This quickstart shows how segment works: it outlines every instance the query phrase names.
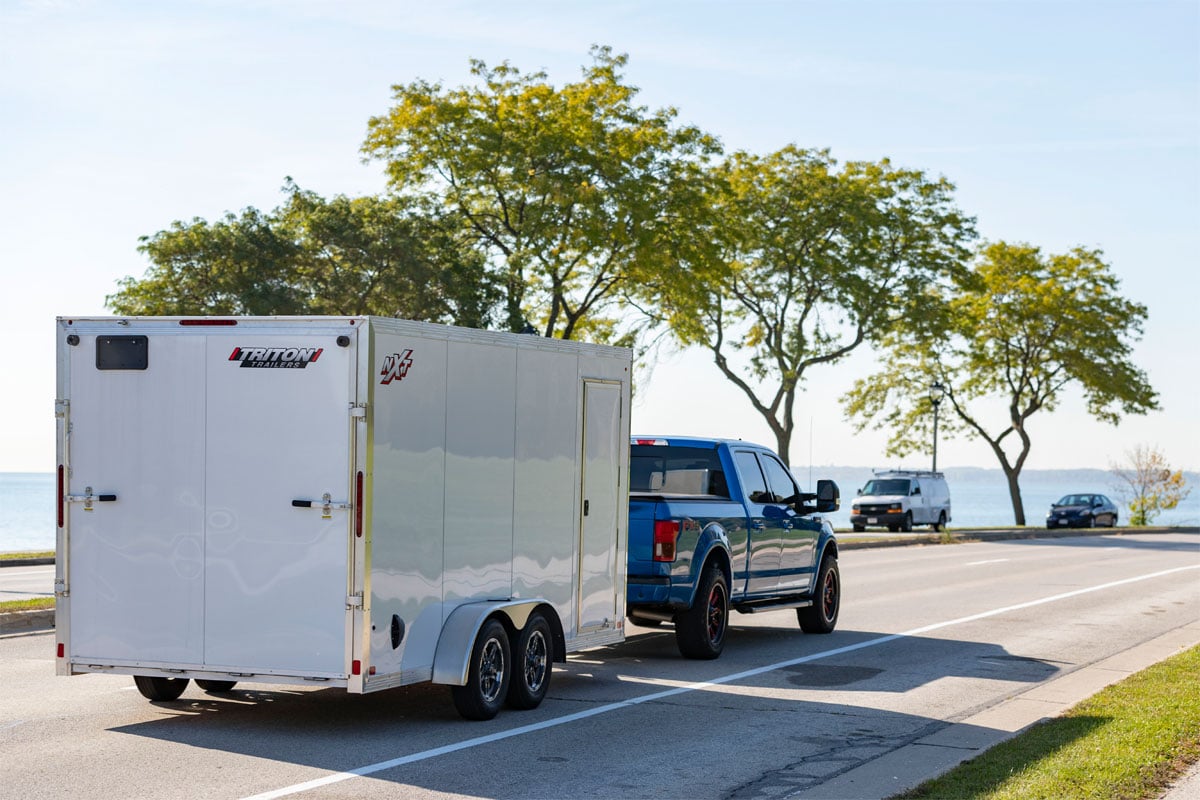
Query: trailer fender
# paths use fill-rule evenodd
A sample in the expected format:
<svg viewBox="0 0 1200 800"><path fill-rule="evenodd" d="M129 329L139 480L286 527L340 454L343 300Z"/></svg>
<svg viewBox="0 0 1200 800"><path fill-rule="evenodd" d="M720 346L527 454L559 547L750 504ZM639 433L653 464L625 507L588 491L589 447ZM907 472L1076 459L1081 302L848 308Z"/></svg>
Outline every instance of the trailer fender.
<svg viewBox="0 0 1200 800"><path fill-rule="evenodd" d="M454 608L444 624L435 650L432 683L459 686L467 685L471 654L476 637L486 621L499 613L509 630L522 630L533 611L543 606L550 607L545 599L520 599L521 600L486 601L467 603ZM546 615L554 632L554 639L559 640L561 636L561 623L551 609ZM554 644L557 651L559 642Z"/></svg>

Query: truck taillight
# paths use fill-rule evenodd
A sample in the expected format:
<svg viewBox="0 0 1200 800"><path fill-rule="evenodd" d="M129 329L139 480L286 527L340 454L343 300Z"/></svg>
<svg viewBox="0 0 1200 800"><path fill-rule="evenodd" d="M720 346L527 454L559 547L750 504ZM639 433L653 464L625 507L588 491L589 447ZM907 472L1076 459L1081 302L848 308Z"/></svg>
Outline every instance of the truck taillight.
<svg viewBox="0 0 1200 800"><path fill-rule="evenodd" d="M679 521L663 520L657 520L654 525L653 548L653 561L662 562L673 562L676 558L676 542L680 529Z"/></svg>

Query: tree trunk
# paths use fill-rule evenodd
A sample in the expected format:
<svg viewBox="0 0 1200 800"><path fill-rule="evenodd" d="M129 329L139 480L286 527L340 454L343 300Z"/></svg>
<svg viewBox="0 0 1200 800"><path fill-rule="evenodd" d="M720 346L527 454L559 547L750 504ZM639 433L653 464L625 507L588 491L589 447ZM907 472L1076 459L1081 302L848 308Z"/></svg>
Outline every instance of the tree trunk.
<svg viewBox="0 0 1200 800"><path fill-rule="evenodd" d="M779 427L775 429L776 439L776 451L782 460L784 464L790 468L790 457L789 452L792 435L792 431L783 427Z"/></svg>
<svg viewBox="0 0 1200 800"><path fill-rule="evenodd" d="M1026 524L1025 516L1019 483L1019 469L1014 469L1002 463L1007 481L1016 525L1024 527Z"/></svg>

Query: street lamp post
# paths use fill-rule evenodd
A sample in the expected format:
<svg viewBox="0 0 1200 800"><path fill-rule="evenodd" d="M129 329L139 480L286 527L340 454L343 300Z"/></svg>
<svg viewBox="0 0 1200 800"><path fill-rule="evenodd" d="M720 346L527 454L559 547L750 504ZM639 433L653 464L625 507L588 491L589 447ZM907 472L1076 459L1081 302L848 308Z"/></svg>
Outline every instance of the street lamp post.
<svg viewBox="0 0 1200 800"><path fill-rule="evenodd" d="M928 396L933 406L934 413L933 434L932 471L937 472L937 440L939 407L945 394L945 387L939 382L935 381L929 388L928 392Z"/></svg>

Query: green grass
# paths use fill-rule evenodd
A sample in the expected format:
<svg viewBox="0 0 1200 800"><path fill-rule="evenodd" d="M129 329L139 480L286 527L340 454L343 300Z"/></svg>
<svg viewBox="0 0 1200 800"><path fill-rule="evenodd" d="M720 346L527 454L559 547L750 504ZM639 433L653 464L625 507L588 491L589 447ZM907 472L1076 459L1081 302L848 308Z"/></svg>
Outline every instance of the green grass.
<svg viewBox="0 0 1200 800"><path fill-rule="evenodd" d="M934 798L1005 800L1069 799L1134 800L1157 797L1170 781L1200 756L1200 645L1142 671L1078 704L1064 715L1041 723L941 776L897 797L907 800Z"/></svg>
<svg viewBox="0 0 1200 800"><path fill-rule="evenodd" d="M16 611L22 611L37 610L53 608L55 601L53 597L47 597L45 598L36 598L21 600L0 601L0 613Z"/></svg>
<svg viewBox="0 0 1200 800"><path fill-rule="evenodd" d="M0 553L0 560L7 560L33 558L42 558L55 557L55 551L49 551L25 552L6 552Z"/></svg>

